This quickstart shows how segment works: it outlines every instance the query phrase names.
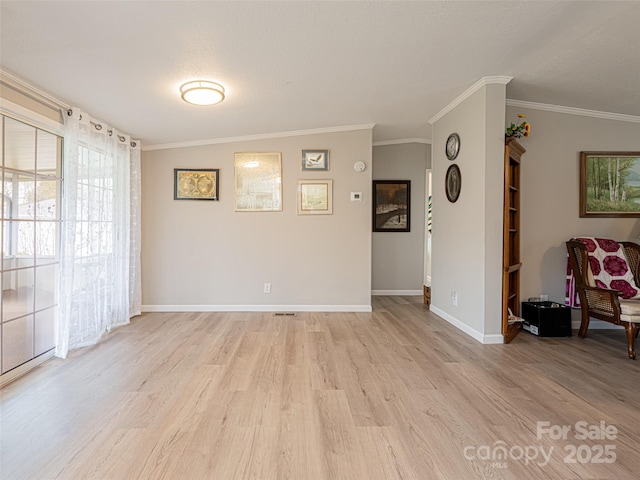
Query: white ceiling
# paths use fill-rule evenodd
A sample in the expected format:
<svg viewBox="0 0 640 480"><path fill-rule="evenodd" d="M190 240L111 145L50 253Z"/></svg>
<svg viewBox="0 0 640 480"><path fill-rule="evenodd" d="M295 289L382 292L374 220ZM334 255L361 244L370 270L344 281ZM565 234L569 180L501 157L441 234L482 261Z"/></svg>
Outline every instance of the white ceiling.
<svg viewBox="0 0 640 480"><path fill-rule="evenodd" d="M504 1L280 2L90 1L0 1L0 66L6 71L150 145L375 123L374 141L380 142L411 138L431 138L428 120L483 76L511 76L515 78L508 86L508 98L513 99L640 116L640 1ZM196 107L185 104L177 94L180 83L199 78L220 82L227 88L227 100L214 107Z"/></svg>

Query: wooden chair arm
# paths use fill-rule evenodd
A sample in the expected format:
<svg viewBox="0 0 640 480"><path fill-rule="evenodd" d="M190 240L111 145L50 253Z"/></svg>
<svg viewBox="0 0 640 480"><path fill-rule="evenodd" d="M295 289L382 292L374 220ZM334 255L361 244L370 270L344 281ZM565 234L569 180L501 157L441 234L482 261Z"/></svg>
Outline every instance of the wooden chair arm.
<svg viewBox="0 0 640 480"><path fill-rule="evenodd" d="M599 287L584 286L579 289L582 291L581 299L585 304L590 314L595 314L598 316L610 317L614 319L619 318L620 312L620 307L619 298L623 292L615 290L599 288Z"/></svg>

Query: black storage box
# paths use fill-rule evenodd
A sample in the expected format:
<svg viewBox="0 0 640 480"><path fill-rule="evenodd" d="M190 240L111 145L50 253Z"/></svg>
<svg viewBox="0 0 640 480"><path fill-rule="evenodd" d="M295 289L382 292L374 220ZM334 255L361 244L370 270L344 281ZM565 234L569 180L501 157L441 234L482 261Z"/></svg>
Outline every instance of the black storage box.
<svg viewBox="0 0 640 480"><path fill-rule="evenodd" d="M522 302L521 316L524 320L523 325L523 329L535 335L542 337L563 337L572 335L571 322L571 308L567 306L555 302L545 301L539 302Z"/></svg>

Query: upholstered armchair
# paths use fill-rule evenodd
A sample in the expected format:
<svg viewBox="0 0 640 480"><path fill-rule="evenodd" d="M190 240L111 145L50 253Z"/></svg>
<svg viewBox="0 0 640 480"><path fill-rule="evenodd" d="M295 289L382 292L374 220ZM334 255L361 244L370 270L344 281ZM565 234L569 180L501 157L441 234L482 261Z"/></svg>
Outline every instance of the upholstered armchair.
<svg viewBox="0 0 640 480"><path fill-rule="evenodd" d="M603 288L602 282L597 281L593 274L587 246L580 240L573 239L565 243L569 256L569 263L575 279L575 288L581 304L581 323L579 331L579 337L585 338L591 317L624 326L628 343L628 355L630 359L635 359L634 343L640 329L640 298L623 299L623 291L609 288ZM629 270L632 275L636 285L640 285L639 269L640 261L640 246L631 242L619 242L626 258Z"/></svg>

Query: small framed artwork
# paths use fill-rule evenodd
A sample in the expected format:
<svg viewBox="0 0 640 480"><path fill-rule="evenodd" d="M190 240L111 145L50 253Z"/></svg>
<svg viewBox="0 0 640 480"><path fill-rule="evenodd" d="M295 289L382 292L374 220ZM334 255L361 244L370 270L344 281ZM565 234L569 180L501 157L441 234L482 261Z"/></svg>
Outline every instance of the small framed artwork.
<svg viewBox="0 0 640 480"><path fill-rule="evenodd" d="M332 180L298 180L298 196L297 209L298 215L321 215L332 214Z"/></svg>
<svg viewBox="0 0 640 480"><path fill-rule="evenodd" d="M315 170L322 171L329 171L329 150L302 150L302 171L311 171Z"/></svg>
<svg viewBox="0 0 640 480"><path fill-rule="evenodd" d="M447 198L451 203L455 203L458 199L460 194L461 188L461 173L459 167L455 164L451 164L447 170L445 178L445 190Z"/></svg>
<svg viewBox="0 0 640 480"><path fill-rule="evenodd" d="M234 158L235 188L235 211L257 212L262 211L282 211L282 177L281 152L268 152L266 153L235 153Z"/></svg>
<svg viewBox="0 0 640 480"><path fill-rule="evenodd" d="M219 169L182 169L176 168L174 171L174 200L211 200L215 201L219 200L218 192L219 190Z"/></svg>
<svg viewBox="0 0 640 480"><path fill-rule="evenodd" d="M411 182L408 180L375 180L373 183L373 232L410 232L410 190Z"/></svg>
<svg viewBox="0 0 640 480"><path fill-rule="evenodd" d="M640 152L581 152L580 157L580 217L640 217Z"/></svg>

